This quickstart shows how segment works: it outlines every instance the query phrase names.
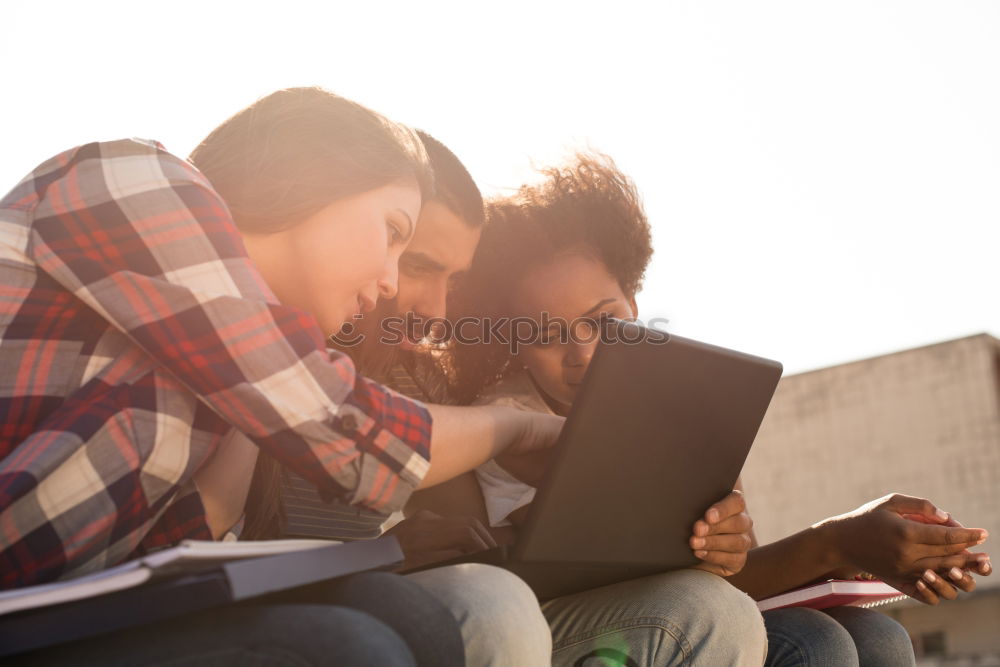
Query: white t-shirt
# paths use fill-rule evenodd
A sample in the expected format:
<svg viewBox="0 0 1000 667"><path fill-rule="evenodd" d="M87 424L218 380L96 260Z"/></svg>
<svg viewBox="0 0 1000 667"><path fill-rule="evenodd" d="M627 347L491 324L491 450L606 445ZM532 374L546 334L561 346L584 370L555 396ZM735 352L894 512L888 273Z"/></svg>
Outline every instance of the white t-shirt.
<svg viewBox="0 0 1000 667"><path fill-rule="evenodd" d="M483 494L490 526L495 527L511 525L507 517L516 510L529 504L534 498L536 489L513 476L492 459L476 469L475 473ZM495 405L513 407L521 410L554 414L540 394L526 371L505 378L482 397L476 401L476 405Z"/></svg>

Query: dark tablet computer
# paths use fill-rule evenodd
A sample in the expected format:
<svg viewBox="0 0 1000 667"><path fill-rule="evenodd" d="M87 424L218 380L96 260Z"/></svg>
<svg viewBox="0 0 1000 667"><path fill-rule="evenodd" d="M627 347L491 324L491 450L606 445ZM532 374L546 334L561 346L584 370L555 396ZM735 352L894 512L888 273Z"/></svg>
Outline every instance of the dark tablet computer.
<svg viewBox="0 0 1000 667"><path fill-rule="evenodd" d="M687 543L694 523L711 505L732 491L783 371L780 363L623 322L609 321L555 449L555 454L514 546L466 559L497 563L521 575L543 599L650 574L689 566L698 562Z"/></svg>

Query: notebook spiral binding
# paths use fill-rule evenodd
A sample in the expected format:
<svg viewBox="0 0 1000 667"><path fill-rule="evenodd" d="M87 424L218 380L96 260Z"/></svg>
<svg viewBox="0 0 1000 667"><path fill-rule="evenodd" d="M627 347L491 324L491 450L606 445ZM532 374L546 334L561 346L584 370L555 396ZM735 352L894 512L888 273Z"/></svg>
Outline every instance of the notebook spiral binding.
<svg viewBox="0 0 1000 667"><path fill-rule="evenodd" d="M859 607L869 609L883 606L907 599L909 596L901 593L900 595L876 601L860 604Z"/></svg>

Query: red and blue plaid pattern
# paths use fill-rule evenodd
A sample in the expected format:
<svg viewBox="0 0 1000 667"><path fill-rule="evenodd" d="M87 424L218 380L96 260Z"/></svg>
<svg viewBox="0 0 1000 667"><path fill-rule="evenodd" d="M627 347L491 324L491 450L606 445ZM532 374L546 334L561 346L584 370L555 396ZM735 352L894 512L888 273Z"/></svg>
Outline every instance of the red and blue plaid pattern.
<svg viewBox="0 0 1000 667"><path fill-rule="evenodd" d="M311 315L279 304L250 261L226 205L198 170L149 141L128 140L79 146L42 164L0 201L0 589L27 585L106 568L146 549L188 538L210 538L192 477L233 427L313 484L323 496L382 511L398 509L428 470L431 423L427 409L356 374L350 358L326 351L322 334Z"/></svg>

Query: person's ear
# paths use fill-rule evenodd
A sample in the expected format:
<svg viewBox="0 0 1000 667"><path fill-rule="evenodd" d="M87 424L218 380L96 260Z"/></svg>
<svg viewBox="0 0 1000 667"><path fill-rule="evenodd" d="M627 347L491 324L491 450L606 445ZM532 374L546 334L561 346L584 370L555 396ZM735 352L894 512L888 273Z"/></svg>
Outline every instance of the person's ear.
<svg viewBox="0 0 1000 667"><path fill-rule="evenodd" d="M634 320L638 318L639 314L636 299L634 294L627 299L627 302L632 312L632 319Z"/></svg>

